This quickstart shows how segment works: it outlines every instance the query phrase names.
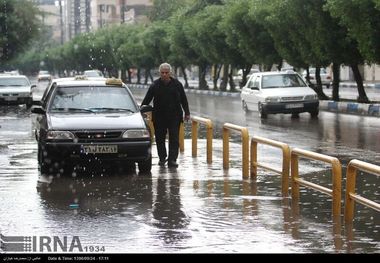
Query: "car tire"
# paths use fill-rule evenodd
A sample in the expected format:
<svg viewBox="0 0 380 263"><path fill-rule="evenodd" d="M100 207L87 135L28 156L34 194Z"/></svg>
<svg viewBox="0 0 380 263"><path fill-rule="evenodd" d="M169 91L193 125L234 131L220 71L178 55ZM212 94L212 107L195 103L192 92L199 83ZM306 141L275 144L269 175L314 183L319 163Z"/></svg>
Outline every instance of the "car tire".
<svg viewBox="0 0 380 263"><path fill-rule="evenodd" d="M242 103L242 108L244 111L245 112L249 112L248 106L246 102L243 100Z"/></svg>
<svg viewBox="0 0 380 263"><path fill-rule="evenodd" d="M319 113L319 109L315 109L315 110L309 112L312 118L317 118Z"/></svg>
<svg viewBox="0 0 380 263"><path fill-rule="evenodd" d="M260 118L264 119L267 118L267 114L268 115L264 108L263 107L261 103L259 103L258 106L258 110Z"/></svg>
<svg viewBox="0 0 380 263"><path fill-rule="evenodd" d="M48 175L49 169L49 164L44 156L43 151L41 147L42 146L38 146L38 162L41 175Z"/></svg>
<svg viewBox="0 0 380 263"><path fill-rule="evenodd" d="M139 172L143 173L147 173L151 171L152 165L152 157L150 156L147 160L139 162L138 163Z"/></svg>
<svg viewBox="0 0 380 263"><path fill-rule="evenodd" d="M26 106L28 109L32 106L33 102L32 98L31 98L27 100L26 105Z"/></svg>

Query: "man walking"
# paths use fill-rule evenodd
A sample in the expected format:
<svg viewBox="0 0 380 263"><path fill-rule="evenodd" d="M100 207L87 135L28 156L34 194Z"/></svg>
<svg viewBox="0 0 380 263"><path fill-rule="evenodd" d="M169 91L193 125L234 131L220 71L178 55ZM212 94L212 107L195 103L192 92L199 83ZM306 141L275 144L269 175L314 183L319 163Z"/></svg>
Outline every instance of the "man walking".
<svg viewBox="0 0 380 263"><path fill-rule="evenodd" d="M148 90L141 104L144 105L148 105L153 99L153 106L152 119L154 126L156 143L159 159L159 165L163 167L168 160L168 167L178 167L177 160L179 149L179 131L180 123L185 119L186 121L190 119L190 113L187 98L182 83L171 76L171 65L167 63L163 63L159 66L160 78L155 80ZM169 150L167 155L165 141L167 130L169 133Z"/></svg>

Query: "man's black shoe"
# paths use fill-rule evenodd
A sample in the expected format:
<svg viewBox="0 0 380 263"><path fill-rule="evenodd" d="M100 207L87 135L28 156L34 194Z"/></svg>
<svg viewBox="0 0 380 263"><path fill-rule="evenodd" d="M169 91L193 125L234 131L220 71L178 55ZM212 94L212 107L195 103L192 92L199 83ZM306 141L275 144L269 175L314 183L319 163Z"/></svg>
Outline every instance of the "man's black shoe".
<svg viewBox="0 0 380 263"><path fill-rule="evenodd" d="M158 164L160 166L165 166L165 164L167 161L167 159L163 159L165 160L160 160Z"/></svg>
<svg viewBox="0 0 380 263"><path fill-rule="evenodd" d="M168 160L168 167L176 167L174 168L178 167L178 165L175 161L170 160L169 162Z"/></svg>

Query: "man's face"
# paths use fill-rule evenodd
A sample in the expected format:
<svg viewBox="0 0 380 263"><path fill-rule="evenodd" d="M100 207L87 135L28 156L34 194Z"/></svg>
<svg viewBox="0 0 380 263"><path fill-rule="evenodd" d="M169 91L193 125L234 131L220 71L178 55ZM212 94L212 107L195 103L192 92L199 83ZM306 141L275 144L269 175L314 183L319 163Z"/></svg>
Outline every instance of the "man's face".
<svg viewBox="0 0 380 263"><path fill-rule="evenodd" d="M160 70L160 76L163 81L169 81L170 79L170 73L169 69L164 69L164 68Z"/></svg>

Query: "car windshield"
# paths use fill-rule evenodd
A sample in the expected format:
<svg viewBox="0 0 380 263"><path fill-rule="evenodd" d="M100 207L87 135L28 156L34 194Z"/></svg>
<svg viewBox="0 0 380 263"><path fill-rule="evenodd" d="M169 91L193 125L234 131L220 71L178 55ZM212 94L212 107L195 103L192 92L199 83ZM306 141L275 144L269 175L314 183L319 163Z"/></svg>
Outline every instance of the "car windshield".
<svg viewBox="0 0 380 263"><path fill-rule="evenodd" d="M27 79L23 78L0 78L0 86L29 86L30 84Z"/></svg>
<svg viewBox="0 0 380 263"><path fill-rule="evenodd" d="M303 87L307 86L303 80L296 74L280 74L276 75L271 75L263 76L262 79L262 89L274 88L278 88L299 87Z"/></svg>
<svg viewBox="0 0 380 263"><path fill-rule="evenodd" d="M40 71L39 74L42 75L47 75L50 73L47 71Z"/></svg>
<svg viewBox="0 0 380 263"><path fill-rule="evenodd" d="M111 87L58 87L52 100L50 107L50 112L63 112L61 111L70 112L103 112L107 111L118 112L136 112L137 110L134 101L125 88L117 87Z"/></svg>

